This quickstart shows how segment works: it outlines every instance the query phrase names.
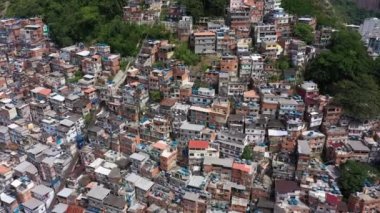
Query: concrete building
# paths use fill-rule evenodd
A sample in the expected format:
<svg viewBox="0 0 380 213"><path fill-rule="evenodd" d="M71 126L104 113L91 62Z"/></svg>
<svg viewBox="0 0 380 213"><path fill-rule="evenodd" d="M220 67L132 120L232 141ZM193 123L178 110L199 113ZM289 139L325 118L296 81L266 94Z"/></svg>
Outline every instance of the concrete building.
<svg viewBox="0 0 380 213"><path fill-rule="evenodd" d="M206 212L207 210L207 198L200 195L201 194L190 192L186 192L184 196L183 197L182 203L183 211L186 212Z"/></svg>
<svg viewBox="0 0 380 213"><path fill-rule="evenodd" d="M191 43L195 53L198 54L214 54L216 49L216 40L215 33L213 32L196 32L192 34L191 39Z"/></svg>
<svg viewBox="0 0 380 213"><path fill-rule="evenodd" d="M242 133L223 132L219 132L216 141L214 142L220 144L220 155L223 157L240 158L240 157L243 152L245 146L248 145L248 141L246 135Z"/></svg>
<svg viewBox="0 0 380 213"><path fill-rule="evenodd" d="M213 144L211 144L207 141L197 140L190 140L188 144L188 149L189 155L188 159L189 161L188 163L190 168L193 172L200 171L205 157L207 156L210 157L214 157L218 158L219 156L219 147Z"/></svg>
<svg viewBox="0 0 380 213"><path fill-rule="evenodd" d="M87 193L88 204L88 208L93 211L103 211L104 209L104 202L106 198L110 193L111 191L101 186L97 186L93 188Z"/></svg>
<svg viewBox="0 0 380 213"><path fill-rule="evenodd" d="M46 209L49 209L55 197L55 194L53 189L45 186L46 185L37 185L31 190L32 194L32 197L43 202L46 206Z"/></svg>
<svg viewBox="0 0 380 213"><path fill-rule="evenodd" d="M47 211L45 204L37 199L33 198L32 198L27 201L23 203L22 204L25 213L46 213Z"/></svg>

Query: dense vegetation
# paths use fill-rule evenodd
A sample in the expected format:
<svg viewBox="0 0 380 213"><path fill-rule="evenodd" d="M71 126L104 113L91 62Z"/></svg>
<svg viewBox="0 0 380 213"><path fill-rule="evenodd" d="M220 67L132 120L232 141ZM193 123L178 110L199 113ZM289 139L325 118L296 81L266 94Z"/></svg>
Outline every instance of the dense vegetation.
<svg viewBox="0 0 380 213"><path fill-rule="evenodd" d="M106 42L112 46L113 51L121 53L123 55L133 56L137 53L139 41L147 36L155 38L168 38L169 34L165 31L164 27L159 25L149 26L140 26L133 24L127 24L122 21L122 7L127 2L123 0L67 0L63 1L59 0L13 0L7 12L7 16L14 17L21 17L42 16L50 28L52 39L60 46L70 45L80 41L88 43L99 42Z"/></svg>
<svg viewBox="0 0 380 213"><path fill-rule="evenodd" d="M282 7L287 11L292 14L300 16L312 16L317 18L318 22L319 25L330 26L336 26L339 22L338 18L335 15L333 10L327 1L319 0L321 1L309 0L282 0Z"/></svg>
<svg viewBox="0 0 380 213"><path fill-rule="evenodd" d="M335 96L335 101L343 106L347 115L360 119L366 119L380 115L380 100L379 75L380 69L379 64L379 59L375 61L368 56L366 49L360 39L360 35L354 31L344 30L340 30L333 38L332 44L329 50L322 52L309 66L305 74L305 77L318 83L322 92Z"/></svg>
<svg viewBox="0 0 380 213"><path fill-rule="evenodd" d="M347 198L351 193L358 192L362 191L363 186L373 183L378 179L379 175L379 171L375 168L367 164L354 161L347 161L346 163L342 164L340 169L341 175L338 181L343 195Z"/></svg>
<svg viewBox="0 0 380 213"><path fill-rule="evenodd" d="M229 2L229 0L179 0L178 2L183 5L185 5L187 9L187 13L193 17L195 21L199 20L200 17L206 17L204 16L211 17L217 17L224 16L225 12L225 7L226 9Z"/></svg>
<svg viewBox="0 0 380 213"><path fill-rule="evenodd" d="M160 91L151 90L149 93L149 97L152 102L156 102L156 103L160 102L163 98L162 94L163 95Z"/></svg>
<svg viewBox="0 0 380 213"><path fill-rule="evenodd" d="M314 39L314 34L313 29L310 25L302 23L297 23L294 27L294 36L301 40L305 41L309 45L313 43Z"/></svg>
<svg viewBox="0 0 380 213"><path fill-rule="evenodd" d="M253 151L251 146L245 146L243 152L241 156L241 159L249 160L253 160Z"/></svg>
<svg viewBox="0 0 380 213"><path fill-rule="evenodd" d="M334 7L334 9L338 16L341 17L342 21L349 24L354 24L358 25L361 24L364 19L368 17L376 17L374 16L380 17L380 12L368 11L357 7L355 0L330 0Z"/></svg>
<svg viewBox="0 0 380 213"><path fill-rule="evenodd" d="M195 65L199 63L200 61L200 56L196 54L192 51L189 48L187 43L179 43L176 47L174 55L175 58L180 60L184 62L184 64L189 65Z"/></svg>
<svg viewBox="0 0 380 213"><path fill-rule="evenodd" d="M341 22L349 24L353 24L360 25L364 19L370 17L380 17L380 12L368 11L357 7L355 0L296 0L282 0L282 7L289 12L300 16L309 15L317 17L319 25L332 26L338 26Z"/></svg>
<svg viewBox="0 0 380 213"><path fill-rule="evenodd" d="M319 85L323 93L333 95L336 103L342 105L347 115L362 120L379 116L380 112L380 59L374 61L369 57L358 33L343 28L341 24L345 22L350 23L359 24L366 18L376 14L358 9L353 0L334 0L330 1L300 0L283 0L282 5L287 11L293 14L301 16L309 15L317 17L318 25L333 26L340 30L335 34L332 44L327 51L322 52L317 58L312 61L306 69L305 78L316 81ZM294 30L294 35L308 43L312 40L310 28L298 23ZM331 6L329 2L333 2Z"/></svg>

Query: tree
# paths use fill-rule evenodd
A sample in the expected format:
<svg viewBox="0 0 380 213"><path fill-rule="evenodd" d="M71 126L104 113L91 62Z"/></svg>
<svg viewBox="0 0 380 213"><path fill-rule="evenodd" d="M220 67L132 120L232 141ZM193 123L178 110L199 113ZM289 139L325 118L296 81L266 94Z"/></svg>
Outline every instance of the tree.
<svg viewBox="0 0 380 213"><path fill-rule="evenodd" d="M380 108L379 104L380 99L379 92L379 68L376 66L379 61L374 61L369 57L358 33L347 30L341 30L335 34L332 40L332 44L329 50L321 53L307 68L305 75L306 79L312 80L317 82L322 92L335 96L336 103L344 107L344 112L348 115L361 120L371 118L380 115Z"/></svg>
<svg viewBox="0 0 380 213"><path fill-rule="evenodd" d="M188 15L190 15L193 17L194 21L198 21L200 17L203 17L204 15L204 7L203 0L182 0L178 1L183 5L186 6L187 11Z"/></svg>
<svg viewBox="0 0 380 213"><path fill-rule="evenodd" d="M314 40L314 36L313 29L310 25L303 23L297 23L294 28L294 35L299 39L307 43L308 44L312 44L312 43Z"/></svg>
<svg viewBox="0 0 380 213"><path fill-rule="evenodd" d="M339 23L337 18L333 9L331 8L326 4L319 2L321 1L309 0L282 0L281 3L283 8L290 13L299 16L313 16L317 18L318 24L318 25L331 26L335 26Z"/></svg>
<svg viewBox="0 0 380 213"><path fill-rule="evenodd" d="M331 92L332 86L335 83L343 79L352 80L356 77L362 74L371 73L373 69L373 60L368 55L366 49L360 39L360 35L354 31L346 30L341 30L333 36L332 43L330 49L322 53L314 60L311 63L307 68L305 75L306 78L316 81L320 85L323 92Z"/></svg>
<svg viewBox="0 0 380 213"><path fill-rule="evenodd" d="M151 90L149 93L150 100L154 102L160 102L162 99L162 95L160 91L157 91Z"/></svg>
<svg viewBox="0 0 380 213"><path fill-rule="evenodd" d="M179 44L178 44L175 49L174 56L177 59L182 61L187 65L195 65L199 63L201 58L190 50L187 43L183 43L183 42Z"/></svg>
<svg viewBox="0 0 380 213"><path fill-rule="evenodd" d="M354 24L359 25L362 23L365 18L374 17L380 17L380 12L378 11L372 11L359 8L357 4L357 0L332 0L330 1L334 7L334 9L339 17L343 20L344 23Z"/></svg>
<svg viewBox="0 0 380 213"><path fill-rule="evenodd" d="M93 122L95 117L94 116L92 113L93 112L90 112L84 116L84 121L86 126L88 126Z"/></svg>
<svg viewBox="0 0 380 213"><path fill-rule="evenodd" d="M380 57L377 57L375 61L374 62L374 66L373 64L374 69L373 71L374 77L375 75L378 82L379 84L380 82Z"/></svg>
<svg viewBox="0 0 380 213"><path fill-rule="evenodd" d="M334 84L335 100L339 105L344 106L344 110L346 115L353 117L360 120L364 120L372 118L379 116L380 108L380 91L379 87L375 81L374 78L368 75L362 75L358 77L353 81L347 80L338 81L340 82Z"/></svg>
<svg viewBox="0 0 380 213"><path fill-rule="evenodd" d="M166 67L166 64L162 61L156 61L153 65L154 68L161 68L161 69Z"/></svg>
<svg viewBox="0 0 380 213"><path fill-rule="evenodd" d="M275 63L276 68L282 71L289 69L291 67L291 63L289 57L283 56L279 58Z"/></svg>
<svg viewBox="0 0 380 213"><path fill-rule="evenodd" d="M226 8L229 1L227 0L206 0L205 2L205 6L204 10L206 15L209 16L224 16L225 12L225 8Z"/></svg>
<svg viewBox="0 0 380 213"><path fill-rule="evenodd" d="M193 16L194 20L198 21L200 17L206 16L210 17L217 17L224 16L225 12L225 9L228 2L228 0L179 0L179 3L185 6L186 6L188 14L192 16Z"/></svg>
<svg viewBox="0 0 380 213"><path fill-rule="evenodd" d="M251 146L247 145L246 147L245 145L243 152L241 156L242 159L248 160L252 160L253 158L253 150Z"/></svg>
<svg viewBox="0 0 380 213"><path fill-rule="evenodd" d="M348 161L340 166L340 174L341 174L338 180L338 182L342 191L342 194L347 198L348 198L350 194L356 192L361 191L366 182L372 182L377 178L379 178L375 176L378 175L378 171L374 168L367 164L354 161Z"/></svg>

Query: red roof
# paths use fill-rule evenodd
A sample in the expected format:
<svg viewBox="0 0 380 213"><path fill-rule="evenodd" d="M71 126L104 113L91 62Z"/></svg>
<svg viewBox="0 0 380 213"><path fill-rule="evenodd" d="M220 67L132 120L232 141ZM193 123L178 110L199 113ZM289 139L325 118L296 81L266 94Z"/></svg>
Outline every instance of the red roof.
<svg viewBox="0 0 380 213"><path fill-rule="evenodd" d="M208 141L196 140L192 140L190 141L189 142L189 146L188 144L189 149L207 149L208 147Z"/></svg>
<svg viewBox="0 0 380 213"><path fill-rule="evenodd" d="M5 174L11 171L11 169L10 168L3 165L0 165L0 174L4 175Z"/></svg>
<svg viewBox="0 0 380 213"><path fill-rule="evenodd" d="M249 165L245 164L237 163L233 163L233 169L239 170L244 172L249 173L251 172L251 167Z"/></svg>
<svg viewBox="0 0 380 213"><path fill-rule="evenodd" d="M165 150L168 146L168 144L163 141L159 141L154 144L153 145L154 148L161 150Z"/></svg>
<svg viewBox="0 0 380 213"><path fill-rule="evenodd" d="M329 193L326 193L326 202L331 205L335 205L334 206L338 205L340 201L338 197Z"/></svg>
<svg viewBox="0 0 380 213"><path fill-rule="evenodd" d="M83 213L84 211L85 210L81 207L74 205L69 205L68 209L67 210L68 213Z"/></svg>
<svg viewBox="0 0 380 213"><path fill-rule="evenodd" d="M44 88L42 89L38 92L38 93L42 95L47 96L51 93L51 89Z"/></svg>

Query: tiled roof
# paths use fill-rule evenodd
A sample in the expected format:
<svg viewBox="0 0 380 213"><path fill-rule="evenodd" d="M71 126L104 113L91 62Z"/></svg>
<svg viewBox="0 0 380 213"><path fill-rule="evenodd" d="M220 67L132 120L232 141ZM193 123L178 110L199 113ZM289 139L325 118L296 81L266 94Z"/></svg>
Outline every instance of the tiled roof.
<svg viewBox="0 0 380 213"><path fill-rule="evenodd" d="M249 165L245 164L237 163L233 163L233 169L239 170L244 172L249 173L251 172L251 167Z"/></svg>
<svg viewBox="0 0 380 213"><path fill-rule="evenodd" d="M45 89L41 89L38 93L42 95L47 96L51 93L51 89L43 88Z"/></svg>
<svg viewBox="0 0 380 213"><path fill-rule="evenodd" d="M0 165L0 174L5 174L9 172L10 171L12 170L10 168L3 165Z"/></svg>
<svg viewBox="0 0 380 213"><path fill-rule="evenodd" d="M195 140L191 140L188 145L189 149L207 149L208 147L208 141Z"/></svg>

